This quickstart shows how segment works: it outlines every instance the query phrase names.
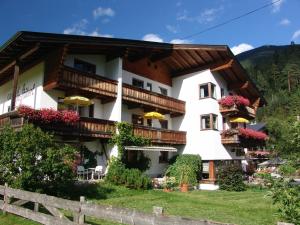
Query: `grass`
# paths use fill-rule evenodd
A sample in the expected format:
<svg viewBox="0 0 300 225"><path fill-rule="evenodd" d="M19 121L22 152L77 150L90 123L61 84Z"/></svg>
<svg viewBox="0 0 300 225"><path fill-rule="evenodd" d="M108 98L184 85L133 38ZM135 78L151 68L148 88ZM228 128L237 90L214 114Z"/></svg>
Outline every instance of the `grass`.
<svg viewBox="0 0 300 225"><path fill-rule="evenodd" d="M208 191L192 191L188 193L173 192L169 193L162 192L161 190L150 190L146 191L138 190L131 190L123 187L119 187L103 183L92 185L79 188L72 188L72 198L78 200L80 195L86 196L87 200L95 203L112 205L121 207L132 208L151 213L153 206L161 206L165 209L165 213L169 215L175 215L194 218L205 219L227 223L232 223L240 225L270 225L275 224L279 220L275 215L276 211L276 207L272 205L272 201L266 195L266 190L261 190L251 189L244 192ZM9 215L7 216L0 216L0 224L18 224L33 225L38 224L13 216ZM88 218L88 222L92 224L113 225L118 225L111 222L95 220Z"/></svg>

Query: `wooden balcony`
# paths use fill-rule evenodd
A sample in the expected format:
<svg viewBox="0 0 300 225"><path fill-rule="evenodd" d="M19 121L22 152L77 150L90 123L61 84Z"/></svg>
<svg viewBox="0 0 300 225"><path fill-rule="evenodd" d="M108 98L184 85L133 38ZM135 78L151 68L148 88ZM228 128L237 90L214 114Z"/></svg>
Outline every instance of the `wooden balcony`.
<svg viewBox="0 0 300 225"><path fill-rule="evenodd" d="M160 111L163 113L170 113L172 117L173 116L183 115L185 112L185 102L177 99L160 94L154 92L139 88L123 83L123 90L122 92L123 98L126 102L133 103L138 105L142 105L144 108L148 108L150 110L155 110Z"/></svg>
<svg viewBox="0 0 300 225"><path fill-rule="evenodd" d="M238 106L226 107L225 107L221 105L219 107L221 114L225 116L236 117L244 117L248 119L254 119L256 115L256 111L252 107L246 106L236 107Z"/></svg>
<svg viewBox="0 0 300 225"><path fill-rule="evenodd" d="M86 73L70 67L62 66L58 73L58 75L52 82L46 81L44 86L44 90L49 90L53 88L61 89L68 92L79 93L92 97L97 97L103 99L112 99L116 98L117 94L117 81L112 80L95 74Z"/></svg>
<svg viewBox="0 0 300 225"><path fill-rule="evenodd" d="M239 131L235 129L228 129L230 130L223 131L221 135L221 140L222 144L226 146L241 147L248 147L246 148L252 147L265 146L266 143L265 140L256 139L252 137L243 137Z"/></svg>
<svg viewBox="0 0 300 225"><path fill-rule="evenodd" d="M113 121L99 119L93 118L89 118L81 117L77 123L71 125L61 124L51 124L38 123L34 122L35 125L46 131L54 132L55 134L64 136L73 137L99 138L110 138L115 130L115 125ZM24 124L29 123L26 119L22 117L16 112L12 112L0 115L0 129L7 125L8 125L15 129L21 129Z"/></svg>
<svg viewBox="0 0 300 225"><path fill-rule="evenodd" d="M138 135L150 139L152 143L169 144L186 144L186 132L180 131L169 130L165 129L161 129L143 126L138 125L134 125L134 135Z"/></svg>

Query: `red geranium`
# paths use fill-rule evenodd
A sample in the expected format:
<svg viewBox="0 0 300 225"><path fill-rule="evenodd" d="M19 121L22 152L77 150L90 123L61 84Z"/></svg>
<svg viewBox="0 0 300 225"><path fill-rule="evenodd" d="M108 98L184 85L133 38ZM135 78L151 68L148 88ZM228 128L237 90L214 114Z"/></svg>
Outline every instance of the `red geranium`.
<svg viewBox="0 0 300 225"><path fill-rule="evenodd" d="M268 139L267 133L266 135L264 132L256 131L251 129L245 128L239 128L239 135L245 138L250 139L255 139L265 141Z"/></svg>
<svg viewBox="0 0 300 225"><path fill-rule="evenodd" d="M57 123L61 122L67 124L71 124L79 121L80 118L77 112L73 111L63 110L65 111L58 111L53 109L45 108L40 110L36 110L30 107L26 106L21 106L18 108L18 112L21 116L25 117L34 122L49 123Z"/></svg>
<svg viewBox="0 0 300 225"><path fill-rule="evenodd" d="M250 105L250 101L246 98L242 96L236 95L230 95L232 96L228 96L224 97L218 101L219 104L225 107L230 107L234 105L239 106L248 106Z"/></svg>

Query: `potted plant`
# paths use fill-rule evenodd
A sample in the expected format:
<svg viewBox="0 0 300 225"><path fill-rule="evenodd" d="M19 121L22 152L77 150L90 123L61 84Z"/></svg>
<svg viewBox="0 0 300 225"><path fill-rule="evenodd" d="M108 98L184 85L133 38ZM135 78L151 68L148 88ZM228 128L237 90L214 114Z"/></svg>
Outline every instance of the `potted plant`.
<svg viewBox="0 0 300 225"><path fill-rule="evenodd" d="M165 192L171 192L173 189L175 185L175 177L166 177L166 178L163 184L164 189L162 190Z"/></svg>
<svg viewBox="0 0 300 225"><path fill-rule="evenodd" d="M194 184L197 179L196 178L195 173L192 168L188 165L184 165L184 164L180 166L180 172L179 183L181 192L188 192L189 188L189 185Z"/></svg>

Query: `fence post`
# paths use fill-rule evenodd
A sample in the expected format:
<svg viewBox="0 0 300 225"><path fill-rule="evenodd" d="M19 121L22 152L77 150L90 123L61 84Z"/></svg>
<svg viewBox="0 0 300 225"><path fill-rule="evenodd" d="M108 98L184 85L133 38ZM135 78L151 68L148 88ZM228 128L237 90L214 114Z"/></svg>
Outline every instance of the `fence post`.
<svg viewBox="0 0 300 225"><path fill-rule="evenodd" d="M79 217L79 222L78 220L79 224L84 224L85 220L85 215L80 212ZM85 197L84 196L80 196L80 200L81 206L84 202L85 204ZM79 210L81 211L81 209Z"/></svg>
<svg viewBox="0 0 300 225"><path fill-rule="evenodd" d="M39 212L39 203L35 202L34 203L34 212Z"/></svg>
<svg viewBox="0 0 300 225"><path fill-rule="evenodd" d="M157 216L161 216L163 213L163 207L153 206L153 213Z"/></svg>
<svg viewBox="0 0 300 225"><path fill-rule="evenodd" d="M2 209L3 213L3 215L6 215L7 214L6 210L8 199L7 195L6 194L8 186L7 182L6 184L5 182L4 189L4 198L3 196L4 200L3 211Z"/></svg>

